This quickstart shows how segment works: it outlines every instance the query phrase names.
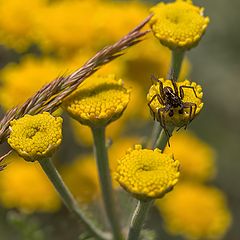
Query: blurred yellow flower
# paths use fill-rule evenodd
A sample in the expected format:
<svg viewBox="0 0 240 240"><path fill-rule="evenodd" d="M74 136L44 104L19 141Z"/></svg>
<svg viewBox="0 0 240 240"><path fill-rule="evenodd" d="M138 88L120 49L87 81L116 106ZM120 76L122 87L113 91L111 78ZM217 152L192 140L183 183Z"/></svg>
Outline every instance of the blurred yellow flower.
<svg viewBox="0 0 240 240"><path fill-rule="evenodd" d="M124 156L118 160L118 165L115 174L115 178L124 189L129 192L133 194L136 198L140 199L159 198L163 197L167 192L171 191L174 186L178 181L179 175L179 162L176 160L174 160L172 155L162 153L159 149L152 150L146 149L142 149L142 145L135 145L134 149L130 148Z"/></svg>
<svg viewBox="0 0 240 240"><path fill-rule="evenodd" d="M51 81L57 77L61 74L63 74L61 65L55 60L48 59L37 59L31 56L28 56L22 60L19 64L13 64L9 65L3 69L0 73L2 81L3 81L0 87L1 92L0 97L1 104L5 110L9 110L11 108L15 106L23 103L36 92L45 84Z"/></svg>
<svg viewBox="0 0 240 240"><path fill-rule="evenodd" d="M156 205L160 211L165 223L167 229L173 234L178 235L180 234L190 240L207 239L205 240L220 239L225 234L229 227L231 222L231 215L227 206L224 195L221 191L213 187L209 187L197 184L182 182L165 198L156 202Z"/></svg>
<svg viewBox="0 0 240 240"><path fill-rule="evenodd" d="M96 164L92 155L88 155L84 156L80 156L76 159L75 159L73 163L62 168L61 172L64 180L69 187L73 194L77 199L79 202L84 203L88 203L94 200L100 193L100 192L97 169Z"/></svg>
<svg viewBox="0 0 240 240"><path fill-rule="evenodd" d="M59 53L63 56L74 55L76 51L83 48L98 49L109 43L119 39L121 37L128 32L145 18L148 15L146 6L138 2L130 3L103 1L91 0L92 1L83 0L79 1L56 1L49 4L47 6L37 17L37 30L36 30L40 46L44 51L54 51ZM128 18L130 14L132 18Z"/></svg>
<svg viewBox="0 0 240 240"><path fill-rule="evenodd" d="M43 212L52 212L58 210L60 207L60 200L57 194L48 179L42 171L38 163L28 163L24 161L19 157L15 155L11 155L11 156L7 158L9 163L8 167L0 173L0 202L4 207L9 208L16 208L30 212L38 211Z"/></svg>
<svg viewBox="0 0 240 240"><path fill-rule="evenodd" d="M209 18L203 16L204 9L193 5L191 1L178 0L171 3L162 3L162 2L151 8L151 11L154 15L150 21L151 28L154 34L160 41L164 45L172 49L189 49L197 45L205 31L207 27L209 22Z"/></svg>
<svg viewBox="0 0 240 240"><path fill-rule="evenodd" d="M96 76L94 75L87 80L82 86L67 98L64 102L63 106L70 115L71 116L82 124L94 127L105 126L120 117L127 106L130 98L130 91L124 87L121 79L116 80L114 75L102 76Z"/></svg>
<svg viewBox="0 0 240 240"><path fill-rule="evenodd" d="M30 115L26 115L20 119L14 120L10 122L10 135L8 139L9 145L21 156L27 161L46 160L45 158L51 157L56 150L59 146L62 140L62 121L63 121L61 117L53 117L48 111L43 113L32 116Z"/></svg>
<svg viewBox="0 0 240 240"><path fill-rule="evenodd" d="M204 142L192 133L184 131L179 132L175 132L171 138L171 142L170 147L166 147L164 153L173 153L176 158L178 159L181 164L181 178L184 179L195 180L203 182L212 179L215 175L216 171L215 162L215 151L208 144Z"/></svg>
<svg viewBox="0 0 240 240"><path fill-rule="evenodd" d="M37 26L36 33L39 39L39 43L41 48L45 51L52 51L59 52L62 54L72 54L82 46L86 46L86 43L89 44L94 40L93 35L95 29L93 23L94 18L91 14L93 10L95 11L98 7L98 1L55 1L48 5L41 12L37 17Z"/></svg>
<svg viewBox="0 0 240 240"><path fill-rule="evenodd" d="M152 85L147 96L147 98L151 114L161 123L165 123L167 125L179 127L185 126L190 123L190 122L201 110L203 106L202 99L203 94L201 86L196 84L195 82L191 82L187 80L181 82L177 82L176 85L178 89L178 95L180 99L183 103L189 103L194 105L182 108L178 105L174 108L171 104L169 110L167 107L167 99L161 92L161 83L163 88L168 87L174 94L175 91L171 80L165 80L160 77L159 81ZM181 98L181 91L183 96L182 100ZM163 111L158 111L161 109L166 109Z"/></svg>
<svg viewBox="0 0 240 240"><path fill-rule="evenodd" d="M7 1L1 1L0 6L0 42L4 44L8 47L13 48L18 51L22 51L26 50L35 39L35 34L34 30L36 29L35 20L36 15L41 15L41 13L46 1L44 0L20 0L22 1L16 0L9 0Z"/></svg>

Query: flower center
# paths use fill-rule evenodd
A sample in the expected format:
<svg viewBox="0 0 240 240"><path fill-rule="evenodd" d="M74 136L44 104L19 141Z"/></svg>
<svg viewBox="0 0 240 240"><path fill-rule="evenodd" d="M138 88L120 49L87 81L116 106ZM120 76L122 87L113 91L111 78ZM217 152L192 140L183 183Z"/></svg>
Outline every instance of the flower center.
<svg viewBox="0 0 240 240"><path fill-rule="evenodd" d="M40 129L37 125L37 127L33 127L28 130L26 134L26 138L33 139L34 137L37 133L38 131L39 133Z"/></svg>

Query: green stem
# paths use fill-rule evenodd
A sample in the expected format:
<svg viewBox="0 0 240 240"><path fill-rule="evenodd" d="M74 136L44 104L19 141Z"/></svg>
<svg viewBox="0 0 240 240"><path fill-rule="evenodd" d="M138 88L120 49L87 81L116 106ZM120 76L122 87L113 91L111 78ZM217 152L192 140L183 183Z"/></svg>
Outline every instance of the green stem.
<svg viewBox="0 0 240 240"><path fill-rule="evenodd" d="M151 136L149 140L148 141L148 147L152 148L151 147L156 145L156 142L160 133L161 129L160 123L156 120L155 119L154 124L152 130Z"/></svg>
<svg viewBox="0 0 240 240"><path fill-rule="evenodd" d="M74 213L85 225L88 231L92 233L97 239L102 240L106 240L110 239L109 235L100 231L97 227L93 225L93 224L85 215L81 210L78 205L78 204L71 193L68 188L65 184L52 162L51 159L43 159L39 161L39 162L43 170L50 180L59 194L67 208Z"/></svg>
<svg viewBox="0 0 240 240"><path fill-rule="evenodd" d="M171 65L170 70L169 68L168 76L167 78L172 80L177 81L179 76L185 52L181 50L172 50Z"/></svg>
<svg viewBox="0 0 240 240"><path fill-rule="evenodd" d="M153 200L150 200L146 202L139 200L136 208L133 214L131 222L129 231L127 240L138 240L140 235L140 232L142 228L144 221L153 202Z"/></svg>
<svg viewBox="0 0 240 240"><path fill-rule="evenodd" d="M114 240L121 240L122 238L120 227L117 216L113 194L112 184L109 166L108 155L106 147L105 138L105 127L102 127L98 128L92 128L92 132L94 140L94 151L98 169L100 184L101 187L103 200L106 213L107 216L113 232Z"/></svg>
<svg viewBox="0 0 240 240"><path fill-rule="evenodd" d="M162 129L155 144L154 146L153 144L153 148L158 148L162 150L163 152L165 148L169 140L169 139L164 130L165 129ZM168 131L171 136L174 130L174 127L168 127Z"/></svg>

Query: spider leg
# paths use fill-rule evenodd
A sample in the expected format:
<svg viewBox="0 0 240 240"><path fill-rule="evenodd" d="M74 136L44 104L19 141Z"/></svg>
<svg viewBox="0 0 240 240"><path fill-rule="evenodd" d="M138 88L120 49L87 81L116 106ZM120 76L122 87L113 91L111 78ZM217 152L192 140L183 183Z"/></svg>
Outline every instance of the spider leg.
<svg viewBox="0 0 240 240"><path fill-rule="evenodd" d="M171 80L174 90L176 95L178 96L178 88L177 83L173 80Z"/></svg>
<svg viewBox="0 0 240 240"><path fill-rule="evenodd" d="M185 130L187 127L191 122L194 118L196 114L197 105L194 103L189 102L185 102L184 104L183 102L183 108L189 108L189 116L188 121L185 126Z"/></svg>
<svg viewBox="0 0 240 240"><path fill-rule="evenodd" d="M168 110L165 108L159 108L158 111L159 120L160 124L163 129L165 133L168 138L167 142L169 147L170 147L170 143L169 140L171 136L168 130L166 125L165 116Z"/></svg>
<svg viewBox="0 0 240 240"><path fill-rule="evenodd" d="M155 113L152 108L151 105L151 103L155 100L153 99L157 98L160 104L164 105L164 103L159 94L155 94L151 99L148 104L148 108L149 107L152 114L154 118L155 121Z"/></svg>
<svg viewBox="0 0 240 240"><path fill-rule="evenodd" d="M181 86L179 87L180 93L180 98L183 99L184 97L184 93L183 88L185 88L192 89L196 98L200 99L202 99L198 97L194 88L195 87L189 86Z"/></svg>
<svg viewBox="0 0 240 240"><path fill-rule="evenodd" d="M151 80L153 85L155 82L159 82L158 76L157 78L154 74L151 74Z"/></svg>
<svg viewBox="0 0 240 240"><path fill-rule="evenodd" d="M159 92L162 99L165 100L164 87L162 82L160 80L159 83Z"/></svg>

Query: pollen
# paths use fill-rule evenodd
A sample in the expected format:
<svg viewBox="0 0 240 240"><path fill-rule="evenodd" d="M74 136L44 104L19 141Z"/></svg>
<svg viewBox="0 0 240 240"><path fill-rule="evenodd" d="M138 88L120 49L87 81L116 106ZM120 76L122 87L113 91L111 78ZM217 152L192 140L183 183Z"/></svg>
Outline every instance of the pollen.
<svg viewBox="0 0 240 240"><path fill-rule="evenodd" d="M40 160L44 158L51 157L52 155L60 144L62 140L62 117L53 117L50 113L44 112L45 113L34 115L35 116L28 115L16 120L11 121L10 126L11 131L10 136L8 140L9 145L21 156L28 161L33 161Z"/></svg>
<svg viewBox="0 0 240 240"><path fill-rule="evenodd" d="M150 111L154 118L156 118L160 123L163 122L169 126L181 127L186 126L196 117L199 113L203 107L203 103L202 100L203 94L201 86L195 83L196 82L191 82L187 80L180 82L176 82L178 92L176 94L171 80L165 80L161 78L158 82L152 85L147 95L147 99L149 103ZM166 106L166 101L162 95L161 91L160 82L162 82L163 88L170 87L173 91L175 95L179 97L183 105L185 103L182 113L179 106L174 108L173 106L168 110ZM170 114L170 110L173 111L173 114ZM162 101L159 100L160 97Z"/></svg>
<svg viewBox="0 0 240 240"><path fill-rule="evenodd" d="M136 145L133 149L130 148L123 157L118 160L118 165L115 172L114 177L125 190L133 194L136 198L144 200L154 198L160 198L164 196L168 192L172 190L174 186L178 181L179 175L179 162L176 160L174 160L172 155L163 153L158 149L152 150L146 149L142 149L142 145Z"/></svg>
<svg viewBox="0 0 240 240"><path fill-rule="evenodd" d="M105 126L110 123L114 121L120 117L127 106L130 99L130 91L124 87L121 79L117 80L114 75L108 75L106 76L92 76L87 83L77 90L65 101L63 106L72 117L84 125L93 126L91 127Z"/></svg>
<svg viewBox="0 0 240 240"><path fill-rule="evenodd" d="M181 49L186 50L191 48L197 45L204 33L207 27L209 22L209 18L203 16L204 9L197 6L193 5L191 1L178 0L171 3L160 3L153 7L151 11L154 15L150 21L150 25L155 36L155 37L159 39L162 44L173 50L176 49Z"/></svg>

